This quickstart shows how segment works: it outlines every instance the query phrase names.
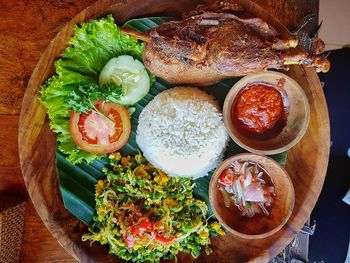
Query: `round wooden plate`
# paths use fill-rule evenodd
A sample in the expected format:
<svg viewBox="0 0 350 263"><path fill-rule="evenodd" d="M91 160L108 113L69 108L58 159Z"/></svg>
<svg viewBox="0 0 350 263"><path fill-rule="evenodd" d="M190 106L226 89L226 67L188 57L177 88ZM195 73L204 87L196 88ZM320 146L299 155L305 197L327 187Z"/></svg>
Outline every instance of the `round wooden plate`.
<svg viewBox="0 0 350 263"><path fill-rule="evenodd" d="M54 62L66 47L69 39L72 35L75 24L112 13L117 22L121 24L131 18L155 15L177 15L194 8L199 1L179 0L175 1L167 0L146 0L142 1L132 0L125 1L117 0L100 0L82 12L69 22L55 37L43 54L32 75L24 97L19 124L19 152L22 171L29 194L39 215L52 234L69 253L81 262L118 262L117 256L108 254L108 249L97 244L90 247L90 243L81 241L81 235L87 228L65 209L61 198L56 170L56 139L49 127L49 122L44 108L38 100L40 85L54 73ZM270 237L258 240L247 240L227 234L224 236L212 239L212 245L213 253L209 256L203 254L196 260L188 255L180 254L178 258L179 262L264 262L278 254L292 239L298 232L309 217L321 191L325 176L328 162L330 142L330 133L328 112L323 92L317 75L313 69L309 69L302 66L294 66L287 74L296 80L303 88L310 102L311 118L307 132L301 141L292 149L288 153L286 168L293 182L295 189L295 207L287 224L279 231ZM246 10L267 21L275 27L282 37L286 37L290 34L287 29L260 7L247 0L239 0Z"/></svg>

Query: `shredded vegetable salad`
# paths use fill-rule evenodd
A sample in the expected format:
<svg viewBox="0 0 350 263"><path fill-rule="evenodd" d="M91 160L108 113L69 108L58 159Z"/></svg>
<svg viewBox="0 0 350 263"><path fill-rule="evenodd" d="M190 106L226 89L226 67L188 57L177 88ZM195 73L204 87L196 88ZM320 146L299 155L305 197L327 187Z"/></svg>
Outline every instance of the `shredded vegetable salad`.
<svg viewBox="0 0 350 263"><path fill-rule="evenodd" d="M271 206L274 198L276 194L274 185L266 170L259 164L254 162L248 161L243 162L239 161L234 161L231 166L227 168L221 173L219 181L219 189L223 196L225 206L229 208L233 202L241 212L242 216L252 217L257 214L262 213L268 216L269 212L268 210Z"/></svg>
<svg viewBox="0 0 350 263"><path fill-rule="evenodd" d="M130 260L134 262L158 262L162 259L172 259L179 252L191 253L194 258L200 256L202 245L208 255L212 251L209 247L210 241L209 236L217 234L224 235L220 223L214 222L209 224L206 218L207 208L205 202L194 198L192 194L194 185L193 180L189 178L171 177L153 166L141 155L122 157L119 153L109 154L110 164L104 171L108 177L104 180L99 180L96 186L96 209L97 213L92 224L89 228L89 232L83 235L82 240L98 241L102 244L108 244L110 252L125 260Z"/></svg>

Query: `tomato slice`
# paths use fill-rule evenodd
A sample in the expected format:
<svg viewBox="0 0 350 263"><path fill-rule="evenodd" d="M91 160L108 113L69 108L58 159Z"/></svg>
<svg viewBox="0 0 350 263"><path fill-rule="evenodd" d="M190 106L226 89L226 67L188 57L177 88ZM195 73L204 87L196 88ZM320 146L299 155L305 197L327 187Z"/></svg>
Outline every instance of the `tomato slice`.
<svg viewBox="0 0 350 263"><path fill-rule="evenodd" d="M221 175L220 176L219 180L221 184L227 185L232 184L234 178L234 174L233 174L232 170L228 169L224 171L223 171Z"/></svg>
<svg viewBox="0 0 350 263"><path fill-rule="evenodd" d="M170 244L174 242L175 240L176 242L177 237L176 235L172 237L165 237L161 236L156 233L153 233L154 237L154 240L159 243L163 244L167 245L165 244Z"/></svg>
<svg viewBox="0 0 350 263"><path fill-rule="evenodd" d="M146 219L142 221L139 226L139 230L145 232L143 231L149 230L147 231L152 231L153 229L153 223L148 219Z"/></svg>
<svg viewBox="0 0 350 263"><path fill-rule="evenodd" d="M153 229L153 224L149 219L145 219L141 221L140 224L134 227L134 225L131 229L131 233L134 235L142 235L146 232L148 231L152 231Z"/></svg>
<svg viewBox="0 0 350 263"><path fill-rule="evenodd" d="M70 130L74 143L82 149L91 153L100 154L108 153L116 151L124 146L127 142L131 131L130 116L128 110L124 107L108 102L98 101L95 106L98 111L94 110L84 113L71 112L70 119Z"/></svg>

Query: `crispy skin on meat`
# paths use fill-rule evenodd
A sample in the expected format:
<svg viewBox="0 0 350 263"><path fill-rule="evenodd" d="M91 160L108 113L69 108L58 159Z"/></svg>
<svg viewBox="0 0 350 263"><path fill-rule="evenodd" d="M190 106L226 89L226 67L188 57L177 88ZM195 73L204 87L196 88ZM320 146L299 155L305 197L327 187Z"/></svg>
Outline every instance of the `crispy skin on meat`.
<svg viewBox="0 0 350 263"><path fill-rule="evenodd" d="M242 14L245 12L244 11L243 7L238 4L235 0L225 0L227 1L218 0L209 5L207 4L200 4L197 6L195 10L189 12L188 14L184 14L183 18L185 18L191 16L200 14L206 12L228 13L238 14Z"/></svg>
<svg viewBox="0 0 350 263"><path fill-rule="evenodd" d="M198 9L189 16L180 21L172 21L161 25L151 30L143 54L143 61L146 67L154 74L172 83L206 85L214 83L226 78L241 76L269 69L287 69L289 64L304 64L316 67L320 71L327 71L329 67L329 62L321 57L317 57L303 53L290 54L287 50L293 48L298 44L296 39L280 40L274 28L261 19L245 15L241 16L236 15L242 12L239 8L231 13L222 12L222 7L220 12L215 12ZM317 50L318 55L321 50Z"/></svg>

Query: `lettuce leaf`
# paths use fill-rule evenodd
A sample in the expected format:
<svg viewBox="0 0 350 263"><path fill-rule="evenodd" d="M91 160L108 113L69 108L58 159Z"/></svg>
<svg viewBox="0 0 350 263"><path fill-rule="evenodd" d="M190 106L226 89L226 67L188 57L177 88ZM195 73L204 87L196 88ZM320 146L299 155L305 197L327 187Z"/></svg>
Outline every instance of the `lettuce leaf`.
<svg viewBox="0 0 350 263"><path fill-rule="evenodd" d="M101 71L104 66L111 58L125 54L130 55L137 59L141 60L144 44L139 42L134 38L122 33L114 21L113 17L110 15L106 17L76 26L74 35L69 42L69 46L63 52L60 59L55 62L56 73L41 87L41 93L40 100L47 110L50 121L50 126L53 131L58 134L57 138L59 150L63 152L71 163L78 163L85 159L89 163L104 156L89 153L77 147L73 141L69 129L69 119L72 108L68 103L69 95L73 90L77 89L79 85L93 83L98 84L98 78Z"/></svg>

